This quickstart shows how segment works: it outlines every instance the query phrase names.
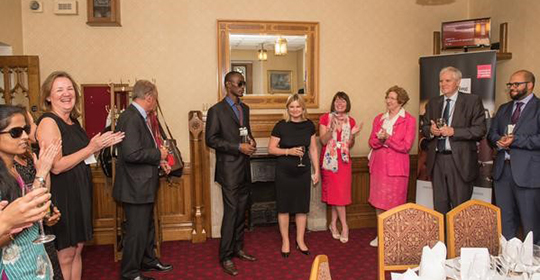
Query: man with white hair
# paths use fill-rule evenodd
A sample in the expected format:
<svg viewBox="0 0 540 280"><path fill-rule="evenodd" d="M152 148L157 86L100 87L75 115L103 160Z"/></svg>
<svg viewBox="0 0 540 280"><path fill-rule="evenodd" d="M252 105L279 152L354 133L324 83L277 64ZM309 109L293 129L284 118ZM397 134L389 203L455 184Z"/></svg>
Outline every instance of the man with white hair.
<svg viewBox="0 0 540 280"><path fill-rule="evenodd" d="M477 143L486 135L486 127L484 109L480 96L459 92L459 87L462 75L461 71L454 67L444 67L439 74L439 84L441 95L432 99L428 102L423 120L422 133L428 141L427 162L427 171L432 180L434 209L439 212L445 214L455 207L471 198L473 189L473 183L478 176L479 172L477 149Z"/></svg>

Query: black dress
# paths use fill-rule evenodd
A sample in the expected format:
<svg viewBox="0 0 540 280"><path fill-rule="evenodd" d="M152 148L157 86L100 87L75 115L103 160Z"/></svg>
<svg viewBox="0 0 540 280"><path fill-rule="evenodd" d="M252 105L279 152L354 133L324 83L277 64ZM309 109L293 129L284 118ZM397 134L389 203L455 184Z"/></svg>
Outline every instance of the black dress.
<svg viewBox="0 0 540 280"><path fill-rule="evenodd" d="M276 193L276 207L278 213L309 213L311 182L311 162L309 156L309 148L311 136L315 134L315 127L312 121L308 120L300 122L294 122L282 120L274 126L271 135L280 139L278 144L280 148L286 149L301 146L305 146L305 152L302 161L305 167L299 167L300 158L296 156L279 156L277 159L275 179Z"/></svg>
<svg viewBox="0 0 540 280"><path fill-rule="evenodd" d="M92 180L90 167L83 161L78 164L69 170L56 175L51 173L51 187L52 201L62 214L60 221L52 228L56 238L55 243L58 250L64 249L92 239L93 230L92 225ZM56 123L60 131L62 140L62 155L67 156L80 150L88 145L89 140L85 132L76 119L72 119L73 125L68 125L59 117L52 113L44 113L38 121L38 126L42 119L48 117L53 119Z"/></svg>
<svg viewBox="0 0 540 280"><path fill-rule="evenodd" d="M32 158L25 158L26 164L27 165L23 165L14 160L14 165L17 171L23 180L25 184L29 184L33 182L35 178L36 172L35 166L34 162ZM55 246L53 242L49 242L44 244L45 249L48 255L53 269L54 275L53 280L64 280L61 270ZM43 223L45 231L48 235L52 230Z"/></svg>

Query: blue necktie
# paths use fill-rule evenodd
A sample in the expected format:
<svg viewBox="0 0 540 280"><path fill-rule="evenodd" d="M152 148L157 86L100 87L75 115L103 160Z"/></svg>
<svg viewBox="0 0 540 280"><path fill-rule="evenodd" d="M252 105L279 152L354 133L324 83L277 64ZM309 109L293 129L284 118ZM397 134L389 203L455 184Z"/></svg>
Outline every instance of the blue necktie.
<svg viewBox="0 0 540 280"><path fill-rule="evenodd" d="M449 99L446 99L446 105L442 116L445 121L445 122L448 126L449 119L450 105L451 99L447 98ZM446 138L440 138L439 140L438 138L437 148L439 152L442 152L446 150Z"/></svg>

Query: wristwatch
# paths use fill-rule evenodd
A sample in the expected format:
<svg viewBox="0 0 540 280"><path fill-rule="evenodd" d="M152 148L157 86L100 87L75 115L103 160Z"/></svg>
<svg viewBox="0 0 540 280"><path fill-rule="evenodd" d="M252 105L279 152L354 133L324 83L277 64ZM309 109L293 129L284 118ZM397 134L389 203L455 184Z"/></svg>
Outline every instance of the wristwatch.
<svg viewBox="0 0 540 280"><path fill-rule="evenodd" d="M35 180L36 180L40 183L40 187L45 187L46 183L46 181L43 177L37 176L36 175Z"/></svg>

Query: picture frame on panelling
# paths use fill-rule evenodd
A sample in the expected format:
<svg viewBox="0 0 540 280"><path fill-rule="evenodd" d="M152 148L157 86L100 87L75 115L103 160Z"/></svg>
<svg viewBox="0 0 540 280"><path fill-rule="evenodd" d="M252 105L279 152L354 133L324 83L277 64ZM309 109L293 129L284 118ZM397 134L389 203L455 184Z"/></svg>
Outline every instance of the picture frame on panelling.
<svg viewBox="0 0 540 280"><path fill-rule="evenodd" d="M87 24L91 26L121 26L120 15L120 0L87 0Z"/></svg>

